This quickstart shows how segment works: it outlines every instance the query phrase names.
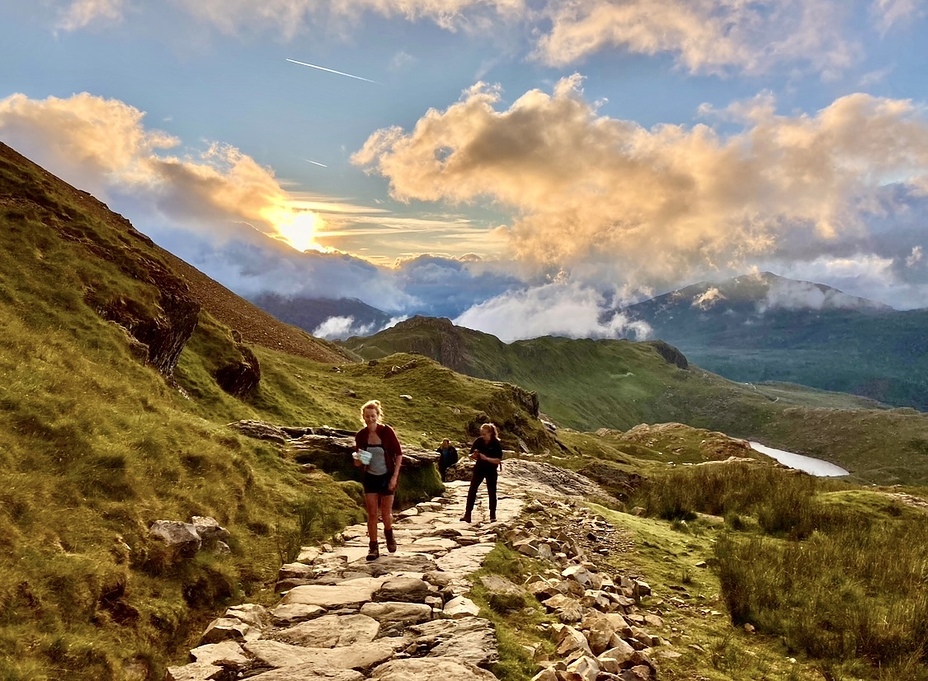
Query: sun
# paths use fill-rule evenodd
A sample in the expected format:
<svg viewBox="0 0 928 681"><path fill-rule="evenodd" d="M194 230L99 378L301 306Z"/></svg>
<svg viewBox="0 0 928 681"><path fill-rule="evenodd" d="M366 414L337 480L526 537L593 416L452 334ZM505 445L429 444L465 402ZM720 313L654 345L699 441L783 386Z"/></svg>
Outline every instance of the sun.
<svg viewBox="0 0 928 681"><path fill-rule="evenodd" d="M276 232L272 236L286 243L296 250L302 252L310 250L317 251L325 251L323 247L315 241L316 234L324 227L325 223L319 215L312 211L295 209L287 206L277 206L263 210L263 217L269 221Z"/></svg>

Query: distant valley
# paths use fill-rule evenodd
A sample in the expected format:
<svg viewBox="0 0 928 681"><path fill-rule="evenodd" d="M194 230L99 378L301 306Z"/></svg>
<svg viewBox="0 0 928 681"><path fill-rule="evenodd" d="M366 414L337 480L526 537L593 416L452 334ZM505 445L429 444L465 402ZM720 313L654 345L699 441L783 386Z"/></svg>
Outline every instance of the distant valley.
<svg viewBox="0 0 928 681"><path fill-rule="evenodd" d="M645 322L653 328L653 335L679 348L693 364L736 381L754 383L768 381L790 382L826 390L853 393L895 406L908 406L928 411L928 310L897 311L885 305L849 295L824 285L785 279L769 273L743 276L718 283L704 282L668 293L620 310L627 317Z"/></svg>
<svg viewBox="0 0 928 681"><path fill-rule="evenodd" d="M644 322L652 328L651 340L662 340L678 348L692 364L734 381L752 384L770 382L792 383L822 390L859 395L887 405L928 411L928 309L900 311L874 301L849 295L825 285L788 279L767 272L714 283L704 281L615 311L631 320ZM266 294L253 299L253 303L281 320L318 335L323 323L328 337L366 336L390 323L390 315L357 300L289 298Z"/></svg>

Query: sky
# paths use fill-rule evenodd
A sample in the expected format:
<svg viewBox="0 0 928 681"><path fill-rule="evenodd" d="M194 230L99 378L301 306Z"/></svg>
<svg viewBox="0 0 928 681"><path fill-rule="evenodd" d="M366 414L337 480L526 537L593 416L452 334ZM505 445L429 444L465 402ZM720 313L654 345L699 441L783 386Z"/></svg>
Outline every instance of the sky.
<svg viewBox="0 0 928 681"><path fill-rule="evenodd" d="M550 334L593 337L642 337L647 330L610 310L693 283L761 272L824 284L904 310L928 305L928 0L160 0L0 0L0 140L76 186L97 196L161 245L246 298L270 292L288 296L357 298L399 319L415 314L440 315L507 340ZM352 332L351 319L325 326Z"/></svg>

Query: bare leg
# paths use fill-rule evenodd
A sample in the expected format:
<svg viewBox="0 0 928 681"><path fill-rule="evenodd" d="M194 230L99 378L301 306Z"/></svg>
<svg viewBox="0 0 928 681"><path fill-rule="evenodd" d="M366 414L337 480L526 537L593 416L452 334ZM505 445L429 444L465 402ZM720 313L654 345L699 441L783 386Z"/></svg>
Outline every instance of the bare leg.
<svg viewBox="0 0 928 681"><path fill-rule="evenodd" d="M394 495L380 495L379 498L380 510L381 516L385 530L392 530L393 520L392 508L394 499ZM374 497L378 495L370 495ZM376 526L375 528L375 536L376 534Z"/></svg>
<svg viewBox="0 0 928 681"><path fill-rule="evenodd" d="M372 542L378 542L378 531L377 526L378 522L379 502L379 495L375 493L373 494L365 494L365 505L367 516L367 524L369 539ZM391 516L391 526L392 524L392 514Z"/></svg>

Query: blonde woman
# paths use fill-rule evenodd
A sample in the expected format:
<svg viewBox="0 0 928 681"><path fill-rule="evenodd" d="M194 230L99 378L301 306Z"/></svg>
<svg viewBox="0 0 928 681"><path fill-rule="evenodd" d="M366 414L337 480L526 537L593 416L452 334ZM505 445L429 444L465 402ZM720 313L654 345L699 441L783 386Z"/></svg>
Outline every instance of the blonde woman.
<svg viewBox="0 0 928 681"><path fill-rule="evenodd" d="M471 482L467 497L465 513L461 520L470 524L472 511L475 504L477 491L481 483L486 480L489 502L490 522L496 521L497 497L497 486L498 470L503 460L503 452L496 426L492 423L485 423L481 426L480 435L474 442L471 448L470 458L475 461Z"/></svg>
<svg viewBox="0 0 928 681"><path fill-rule="evenodd" d="M365 425L355 436L356 450L353 456L355 466L363 468L363 483L369 540L369 549L367 560L374 560L379 557L378 538L378 511L382 518L387 549L391 554L397 550L393 529L392 507L402 461L402 449L394 430L383 423L383 410L379 400L370 400L361 407L361 417Z"/></svg>

